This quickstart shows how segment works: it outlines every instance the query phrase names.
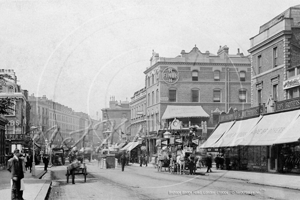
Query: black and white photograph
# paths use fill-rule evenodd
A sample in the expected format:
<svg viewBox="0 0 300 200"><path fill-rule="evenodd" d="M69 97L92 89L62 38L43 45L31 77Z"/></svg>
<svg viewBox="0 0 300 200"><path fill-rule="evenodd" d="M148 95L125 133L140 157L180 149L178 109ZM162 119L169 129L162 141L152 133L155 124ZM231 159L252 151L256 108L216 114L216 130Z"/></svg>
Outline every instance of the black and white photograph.
<svg viewBox="0 0 300 200"><path fill-rule="evenodd" d="M216 200L266 200L300 200L300 0L193 0L189 1L167 0L0 0L0 200Z"/></svg>

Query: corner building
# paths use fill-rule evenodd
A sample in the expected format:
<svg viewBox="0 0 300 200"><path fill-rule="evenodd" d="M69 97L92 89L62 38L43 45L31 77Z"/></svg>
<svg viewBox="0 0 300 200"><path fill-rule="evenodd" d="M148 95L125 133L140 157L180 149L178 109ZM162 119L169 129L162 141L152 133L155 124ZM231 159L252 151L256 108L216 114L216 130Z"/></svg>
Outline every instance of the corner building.
<svg viewBox="0 0 300 200"><path fill-rule="evenodd" d="M251 71L249 58L238 51L236 54L229 54L229 48L226 46L220 47L216 55L207 51L203 54L196 46L189 52L182 51L180 55L174 58L170 58L160 57L158 53L153 52L150 61L150 67L145 70L146 99L147 105L146 110L147 132L150 139L149 144L150 149L156 146L156 141L158 138L154 136L161 130L170 130L170 126L177 118L181 124L178 128L183 134L188 133L190 125L196 125L201 128L197 130L199 138L206 139L214 129L218 122L220 113L223 111L227 112L230 108L245 109L250 107L251 94L250 89ZM207 126L207 134L202 131L201 122L206 122Z"/></svg>
<svg viewBox="0 0 300 200"><path fill-rule="evenodd" d="M274 101L280 101L295 98L300 96L300 6L296 6L288 9L261 26L258 34L250 39L251 42L249 51L251 60L252 72L252 85L251 92L252 106L257 106L260 104L267 103L270 98Z"/></svg>

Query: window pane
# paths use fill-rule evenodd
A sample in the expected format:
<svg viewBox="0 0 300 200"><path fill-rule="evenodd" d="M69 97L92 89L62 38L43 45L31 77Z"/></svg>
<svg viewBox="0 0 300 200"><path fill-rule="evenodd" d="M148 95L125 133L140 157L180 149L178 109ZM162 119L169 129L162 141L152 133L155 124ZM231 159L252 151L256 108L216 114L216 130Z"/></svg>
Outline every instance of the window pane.
<svg viewBox="0 0 300 200"><path fill-rule="evenodd" d="M192 90L192 102L199 102L199 90Z"/></svg>
<svg viewBox="0 0 300 200"><path fill-rule="evenodd" d="M169 90L169 101L172 102L176 102L176 90Z"/></svg>
<svg viewBox="0 0 300 200"><path fill-rule="evenodd" d="M240 102L246 102L246 90L240 90L239 92L239 96Z"/></svg>
<svg viewBox="0 0 300 200"><path fill-rule="evenodd" d="M273 100L276 101L277 101L277 95L278 97L277 91L278 85L273 85Z"/></svg>
<svg viewBox="0 0 300 200"><path fill-rule="evenodd" d="M214 91L213 96L214 103L215 102L220 102L221 95L221 91L219 90L214 90L213 93Z"/></svg>
<svg viewBox="0 0 300 200"><path fill-rule="evenodd" d="M288 76L289 78L295 76L295 68L288 71Z"/></svg>
<svg viewBox="0 0 300 200"><path fill-rule="evenodd" d="M220 71L216 70L215 72L214 70L214 80L220 80Z"/></svg>
<svg viewBox="0 0 300 200"><path fill-rule="evenodd" d="M193 71L192 74L192 81L198 81L198 71Z"/></svg>

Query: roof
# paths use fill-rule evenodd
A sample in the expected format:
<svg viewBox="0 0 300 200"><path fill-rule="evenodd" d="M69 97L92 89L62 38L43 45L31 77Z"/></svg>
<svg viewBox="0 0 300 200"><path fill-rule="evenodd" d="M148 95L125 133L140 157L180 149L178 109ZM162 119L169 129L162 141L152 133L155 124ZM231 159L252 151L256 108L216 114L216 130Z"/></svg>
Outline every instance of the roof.
<svg viewBox="0 0 300 200"><path fill-rule="evenodd" d="M209 115L203 110L202 106L174 106L168 105L162 117L162 119L182 118L191 117L209 117Z"/></svg>

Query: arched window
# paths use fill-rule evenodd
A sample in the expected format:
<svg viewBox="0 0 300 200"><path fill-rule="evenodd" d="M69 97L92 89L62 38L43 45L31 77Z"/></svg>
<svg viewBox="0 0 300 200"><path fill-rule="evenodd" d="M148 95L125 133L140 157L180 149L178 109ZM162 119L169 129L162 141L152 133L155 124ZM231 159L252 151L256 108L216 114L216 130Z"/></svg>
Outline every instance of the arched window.
<svg viewBox="0 0 300 200"><path fill-rule="evenodd" d="M214 73L214 79L215 81L219 81L220 79L220 71L219 70L215 70Z"/></svg>
<svg viewBox="0 0 300 200"><path fill-rule="evenodd" d="M239 90L239 101L242 102L246 102L247 100L247 90L242 88L242 89Z"/></svg>
<svg viewBox="0 0 300 200"><path fill-rule="evenodd" d="M199 71L196 70L192 71L192 81L198 81L198 72Z"/></svg>
<svg viewBox="0 0 300 200"><path fill-rule="evenodd" d="M213 92L213 102L221 102L221 89L214 89Z"/></svg>
<svg viewBox="0 0 300 200"><path fill-rule="evenodd" d="M199 102L200 98L198 97L200 96L199 93L199 89L193 89L191 90L192 94L191 92L192 96L191 97L192 102Z"/></svg>
<svg viewBox="0 0 300 200"><path fill-rule="evenodd" d="M154 74L152 74L152 84L155 84L154 80L155 82L154 78Z"/></svg>
<svg viewBox="0 0 300 200"><path fill-rule="evenodd" d="M156 103L159 103L159 90L157 88L156 93Z"/></svg>
<svg viewBox="0 0 300 200"><path fill-rule="evenodd" d="M245 81L246 77L246 72L244 71L240 71L240 81Z"/></svg>

